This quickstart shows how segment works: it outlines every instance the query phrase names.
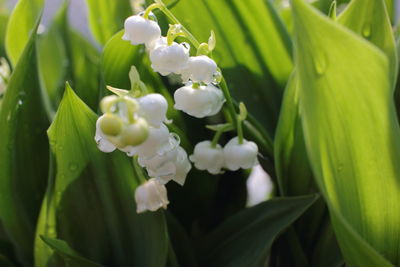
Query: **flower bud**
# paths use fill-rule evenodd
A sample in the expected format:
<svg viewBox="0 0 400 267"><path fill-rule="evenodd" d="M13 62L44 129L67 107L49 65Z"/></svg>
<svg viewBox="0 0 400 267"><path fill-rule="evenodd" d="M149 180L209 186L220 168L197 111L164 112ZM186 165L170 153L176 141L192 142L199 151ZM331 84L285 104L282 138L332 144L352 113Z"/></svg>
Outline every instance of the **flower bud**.
<svg viewBox="0 0 400 267"><path fill-rule="evenodd" d="M94 138L98 146L99 150L100 150L103 152L108 153L113 152L116 148L116 147L107 137L102 131L100 125L101 120L104 115L100 117L99 117L96 123L96 129L95 138Z"/></svg>
<svg viewBox="0 0 400 267"><path fill-rule="evenodd" d="M188 84L176 90L174 94L175 105L174 106L175 109L180 110L194 117L201 118L214 115L218 113L222 106L225 101L222 91L217 88L211 84L206 86L200 86L199 88L193 89L192 84Z"/></svg>
<svg viewBox="0 0 400 267"><path fill-rule="evenodd" d="M165 185L161 184L154 178L152 178L145 183L136 188L135 195L135 199L137 207L137 213L142 213L148 210L151 211L155 211L162 207L162 208L166 209L169 203L167 195L167 191Z"/></svg>
<svg viewBox="0 0 400 267"><path fill-rule="evenodd" d="M217 65L214 60L213 60L207 56L200 56L190 57L187 64L186 68L181 71L182 79L185 83L189 80L196 82L202 82L207 84L211 83L214 79L214 75L217 70Z"/></svg>
<svg viewBox="0 0 400 267"><path fill-rule="evenodd" d="M221 173L221 170L224 166L224 155L222 147L218 143L216 147L212 147L211 141L202 141L195 146L194 150L193 155L190 156L190 160L194 163L195 167L200 170L206 170L212 174L217 174Z"/></svg>
<svg viewBox="0 0 400 267"><path fill-rule="evenodd" d="M109 112L113 104L117 101L118 97L119 96L114 95L110 95L103 98L100 103L100 107L102 112L105 113Z"/></svg>
<svg viewBox="0 0 400 267"><path fill-rule="evenodd" d="M116 136L120 134L122 130L123 126L123 124L121 120L118 116L115 115L110 113L105 114L99 118L99 124L102 132L106 135L112 136Z"/></svg>
<svg viewBox="0 0 400 267"><path fill-rule="evenodd" d="M130 41L132 45L145 44L149 44L157 40L161 35L161 30L158 24L154 21L150 20L138 15L134 15L136 16L131 16L126 19L124 24L125 32L122 38L124 40Z"/></svg>
<svg viewBox="0 0 400 267"><path fill-rule="evenodd" d="M161 38L150 52L151 66L155 72L159 72L163 76L169 75L171 73L178 73L185 68L189 58L189 48L183 44L179 44L175 42L168 46L166 42L165 38Z"/></svg>
<svg viewBox="0 0 400 267"><path fill-rule="evenodd" d="M227 143L223 149L225 162L225 167L231 171L235 171L240 168L245 169L251 168L258 163L257 156L258 152L258 148L255 143L250 141L244 140L242 144L239 144L239 140L238 137L234 137Z"/></svg>
<svg viewBox="0 0 400 267"><path fill-rule="evenodd" d="M126 126L121 134L121 141L124 147L125 146L136 146L144 142L148 138L149 134L149 128L148 124L145 119L141 118L138 118L135 122L131 124Z"/></svg>
<svg viewBox="0 0 400 267"><path fill-rule="evenodd" d="M166 121L166 114L168 107L168 103L164 96L160 94L148 94L138 99L139 107L138 113L141 117L145 118L150 125L155 127L159 127L163 121Z"/></svg>

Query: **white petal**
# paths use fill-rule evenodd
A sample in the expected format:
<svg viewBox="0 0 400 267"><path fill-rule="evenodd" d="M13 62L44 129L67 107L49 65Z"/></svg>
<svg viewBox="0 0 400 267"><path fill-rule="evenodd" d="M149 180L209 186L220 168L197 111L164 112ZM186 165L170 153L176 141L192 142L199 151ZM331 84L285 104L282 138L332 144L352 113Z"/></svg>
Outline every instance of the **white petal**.
<svg viewBox="0 0 400 267"><path fill-rule="evenodd" d="M162 207L165 209L169 203L167 196L167 191L164 185L160 184L154 177L145 183L136 188L135 195L135 199L137 207L137 213L141 213L147 210L151 211L155 211Z"/></svg>
<svg viewBox="0 0 400 267"><path fill-rule="evenodd" d="M224 151L225 167L230 170L235 171L240 168L245 169L251 168L258 163L257 157L258 151L258 147L254 142L243 140L243 144L239 144L239 140L238 137L234 137L226 144L223 150Z"/></svg>
<svg viewBox="0 0 400 267"><path fill-rule="evenodd" d="M152 64L151 65L154 71L159 73L164 76L168 75L171 73L178 73L186 67L189 57L189 49L182 44L174 43L169 46L166 44L160 44L156 45L150 52L150 59Z"/></svg>
<svg viewBox="0 0 400 267"><path fill-rule="evenodd" d="M137 15L126 18L124 25L125 32L122 38L124 40L129 40L134 45L151 43L160 38L161 34L161 30L159 26L156 22L151 20L145 19L142 16Z"/></svg>
<svg viewBox="0 0 400 267"><path fill-rule="evenodd" d="M181 71L182 79L185 82L189 80L196 82L202 82L208 84L212 82L215 74L217 70L217 65L214 60L206 56L202 55L203 56L197 56L189 58L186 68Z"/></svg>
<svg viewBox="0 0 400 267"><path fill-rule="evenodd" d="M174 106L175 109L180 110L194 117L201 118L214 115L218 113L222 107L222 106L225 101L222 91L217 88L211 84L207 86L201 86L195 90L191 83L176 90L174 94L175 105Z"/></svg>
<svg viewBox="0 0 400 267"><path fill-rule="evenodd" d="M141 117L145 118L150 125L156 127L160 127L163 122L167 120L166 114L168 107L168 103L164 96L160 94L148 94L138 99L139 109L138 113Z"/></svg>
<svg viewBox="0 0 400 267"><path fill-rule="evenodd" d="M219 144L214 149L211 145L211 141L204 141L197 144L194 149L193 155L190 156L190 160L194 163L195 167L200 170L206 170L212 174L217 174L221 173L221 170L224 166L224 156L222 148Z"/></svg>

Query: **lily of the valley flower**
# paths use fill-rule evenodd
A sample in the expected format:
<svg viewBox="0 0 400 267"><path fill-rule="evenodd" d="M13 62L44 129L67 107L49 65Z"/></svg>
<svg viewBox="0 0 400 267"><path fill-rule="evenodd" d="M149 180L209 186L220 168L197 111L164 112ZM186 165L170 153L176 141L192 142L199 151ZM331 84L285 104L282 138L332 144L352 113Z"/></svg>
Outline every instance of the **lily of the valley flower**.
<svg viewBox="0 0 400 267"><path fill-rule="evenodd" d="M195 146L194 150L193 155L190 156L190 160L194 163L195 167L200 170L206 170L212 174L217 174L221 173L221 170L224 166L224 155L222 147L218 144L214 148L211 141L202 141Z"/></svg>
<svg viewBox="0 0 400 267"><path fill-rule="evenodd" d="M243 140L242 144L239 143L239 137L234 137L227 143L223 149L225 162L225 167L231 171L235 171L240 168L247 169L251 168L257 164L258 160L257 161L258 148L256 144L251 141Z"/></svg>
<svg viewBox="0 0 400 267"><path fill-rule="evenodd" d="M171 180L176 182L181 185L183 185L186 179L186 177L191 168L191 165L188 159L187 154L183 148L178 146L162 155L157 155L150 159L139 158L138 162L141 166L146 168L149 176L154 177L158 179L160 183L165 184Z"/></svg>
<svg viewBox="0 0 400 267"><path fill-rule="evenodd" d="M155 72L159 72L163 77L172 73L178 73L185 68L188 62L189 58L189 47L186 43L180 44L174 42L169 46L165 37L161 37L150 51L151 66Z"/></svg>
<svg viewBox="0 0 400 267"><path fill-rule="evenodd" d="M161 34L161 30L157 22L147 19L139 15L134 15L136 16L131 16L126 19L124 25L125 30L124 34L122 38L124 40L130 41L132 45L145 44L151 46L151 44L160 38Z"/></svg>
<svg viewBox="0 0 400 267"><path fill-rule="evenodd" d="M160 94L153 94L149 94L139 98L138 100L139 106L138 114L142 117L146 119L149 124L154 127L160 127L163 122L167 120L166 115L167 110L168 106L167 100Z"/></svg>
<svg viewBox="0 0 400 267"><path fill-rule="evenodd" d="M185 83L189 80L195 82L200 82L208 84L214 80L214 75L217 70L217 65L214 60L213 60L207 56L202 55L200 56L190 57L187 64L186 68L179 73L182 75L182 79Z"/></svg>
<svg viewBox="0 0 400 267"><path fill-rule="evenodd" d="M169 203L167 195L167 191L165 185L161 184L157 179L153 178L143 184L138 187L135 192L135 199L137 207L137 213L142 213L146 211L155 211L161 208L166 209Z"/></svg>
<svg viewBox="0 0 400 267"><path fill-rule="evenodd" d="M126 152L128 156L133 156L137 155L143 158L151 158L159 154L163 154L163 151L168 150L170 146L169 140L170 134L168 128L163 124L159 127L155 127L149 126L149 134L146 140L141 144L137 146L127 146L121 149L122 151Z"/></svg>
<svg viewBox="0 0 400 267"><path fill-rule="evenodd" d="M7 86L7 82L10 75L10 67L6 59L4 58L0 58L0 98L4 93L5 91Z"/></svg>
<svg viewBox="0 0 400 267"><path fill-rule="evenodd" d="M222 106L225 101L222 91L218 89L218 88L211 84L207 85L208 86L199 85L198 88L193 88L193 84L189 83L175 91L174 96L175 103L174 108L182 111L194 117L201 118L214 115L218 113L222 107Z"/></svg>

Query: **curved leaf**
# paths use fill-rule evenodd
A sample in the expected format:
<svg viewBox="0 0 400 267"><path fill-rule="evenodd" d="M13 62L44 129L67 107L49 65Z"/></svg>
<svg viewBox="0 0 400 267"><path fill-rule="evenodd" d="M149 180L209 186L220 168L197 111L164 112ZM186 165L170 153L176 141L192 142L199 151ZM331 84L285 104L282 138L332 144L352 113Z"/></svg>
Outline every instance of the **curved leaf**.
<svg viewBox="0 0 400 267"><path fill-rule="evenodd" d="M32 33L36 33L35 25L41 14L44 2L44 0L20 0L17 4L12 13L8 21L7 28L5 43L6 51L9 59L14 67L15 66L25 47L28 42L29 38Z"/></svg>
<svg viewBox="0 0 400 267"><path fill-rule="evenodd" d="M32 248L35 226L46 183L48 164L48 144L46 136L46 130L49 124L43 106L38 78L35 44L36 37L33 33L19 60L10 79L2 104L0 112L0 199L0 217L11 239L16 247L17 253L23 263L32 262ZM37 31L34 26L33 31Z"/></svg>
<svg viewBox="0 0 400 267"><path fill-rule="evenodd" d="M390 76L394 83L397 77L398 61L394 36L389 16L385 6L384 0L353 0L339 17L338 22L362 36L378 47L380 49L386 54L389 60Z"/></svg>
<svg viewBox="0 0 400 267"><path fill-rule="evenodd" d="M103 45L119 30L123 27L124 20L132 14L129 0L85 0L88 6L89 14L89 25L91 29L94 36L99 43Z"/></svg>
<svg viewBox="0 0 400 267"><path fill-rule="evenodd" d="M325 197L332 215L340 219L334 220L334 228L346 260L350 265L361 266L369 266L370 262L367 258L359 256L368 253L364 241L378 252L370 255L378 262L387 262L379 253L383 255L394 264L399 264L398 239L400 232L400 214L392 212L399 207L400 195L399 181L400 167L396 162L400 155L400 132L392 98L391 81L388 76L389 66L387 57L373 45L322 15L300 0L293 0L296 43L296 61L300 87L299 91L300 109L307 151L315 177ZM348 231L344 231L345 225L362 238L353 238L348 242Z"/></svg>
<svg viewBox="0 0 400 267"><path fill-rule="evenodd" d="M276 198L244 210L237 214L229 218L202 241L203 246L200 249L201 260L203 261L203 266L264 266L271 246L273 242L280 233L290 225L314 203L317 198L315 195L307 196L287 198Z"/></svg>

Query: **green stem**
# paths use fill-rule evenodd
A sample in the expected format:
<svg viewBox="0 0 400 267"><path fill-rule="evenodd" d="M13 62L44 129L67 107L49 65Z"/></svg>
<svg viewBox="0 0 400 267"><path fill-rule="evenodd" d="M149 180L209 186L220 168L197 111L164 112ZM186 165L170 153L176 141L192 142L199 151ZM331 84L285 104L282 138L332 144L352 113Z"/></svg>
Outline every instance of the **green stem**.
<svg viewBox="0 0 400 267"><path fill-rule="evenodd" d="M182 30L185 34L185 36L192 44L196 49L198 48L200 44L197 40L179 21L165 5L161 0L155 0L156 4L160 5L157 7L175 24L179 24L182 26Z"/></svg>
<svg viewBox="0 0 400 267"><path fill-rule="evenodd" d="M244 141L243 135L242 120L237 117L236 120L237 124L237 128L238 140L239 144L243 144L243 139Z"/></svg>
<svg viewBox="0 0 400 267"><path fill-rule="evenodd" d="M136 175L134 176L138 178L139 185L144 183L148 180L144 177L143 172L143 170L141 166L139 165L138 160L138 156L135 156L131 159L133 160L133 164Z"/></svg>
<svg viewBox="0 0 400 267"><path fill-rule="evenodd" d="M160 5L158 3L154 3L152 4L146 8L145 12L143 16L146 19L148 19L148 17L152 10L157 9L155 8L160 8Z"/></svg>
<svg viewBox="0 0 400 267"><path fill-rule="evenodd" d="M223 127L217 131L216 132L212 140L212 142L211 147L214 148L216 147L220 138L222 134L223 133L232 127L230 124L227 124L227 125Z"/></svg>
<svg viewBox="0 0 400 267"><path fill-rule="evenodd" d="M226 82L223 76L222 77L220 87L223 93L226 100L227 105L228 109L230 115L235 128L238 129L237 119L237 113L234 106L232 98L230 94L230 92Z"/></svg>

